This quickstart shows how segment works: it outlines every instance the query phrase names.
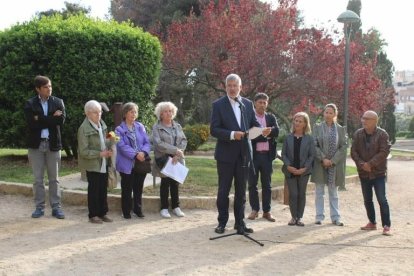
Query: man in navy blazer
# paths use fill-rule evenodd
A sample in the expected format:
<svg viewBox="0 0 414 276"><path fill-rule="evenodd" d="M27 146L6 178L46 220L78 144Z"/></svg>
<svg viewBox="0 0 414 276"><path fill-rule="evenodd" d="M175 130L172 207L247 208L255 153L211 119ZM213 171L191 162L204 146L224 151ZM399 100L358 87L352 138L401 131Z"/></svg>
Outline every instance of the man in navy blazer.
<svg viewBox="0 0 414 276"><path fill-rule="evenodd" d="M217 206L218 210L218 225L215 229L215 233L223 234L229 217L229 194L233 179L235 186L234 209L235 224L234 227L239 234L252 233L253 229L247 228L244 222L244 210L246 198L246 187L248 172L248 168L251 157L249 146L250 141L246 138L247 131L254 126L261 127L256 119L252 102L245 98L240 97L240 93L242 85L241 78L235 74L229 74L226 79L226 91L227 95L220 98L212 103L212 115L211 119L210 132L213 137L217 138L217 142L215 150L215 158L217 162L218 182ZM262 133L266 136L270 133L270 128L265 128Z"/></svg>

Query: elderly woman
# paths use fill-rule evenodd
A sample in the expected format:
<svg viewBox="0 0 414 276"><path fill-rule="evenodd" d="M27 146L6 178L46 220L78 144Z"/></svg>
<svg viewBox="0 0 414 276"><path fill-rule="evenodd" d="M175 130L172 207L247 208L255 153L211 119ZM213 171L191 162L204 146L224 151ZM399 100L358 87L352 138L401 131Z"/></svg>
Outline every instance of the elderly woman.
<svg viewBox="0 0 414 276"><path fill-rule="evenodd" d="M113 222L107 215L108 210L107 197L107 190L108 176L107 167L109 163L108 158L112 157L112 152L107 147L108 140L106 138L107 130L107 126L101 119L102 110L99 102L92 100L86 103L84 109L86 117L78 130L77 136L78 142L78 163L81 170L85 170L88 183L88 199L89 221L92 223L102 224L102 222Z"/></svg>
<svg viewBox="0 0 414 276"><path fill-rule="evenodd" d="M345 176L345 161L347 150L347 139L345 129L336 122L338 110L335 104L330 103L325 106L323 113L324 121L314 127L314 135L316 150L315 162L312 175L312 181L316 184L315 189L315 201L316 213L315 224L320 225L324 219L324 201L325 185L328 186L330 213L331 220L334 225L340 226L344 225L340 217L338 201L338 186L344 186Z"/></svg>
<svg viewBox="0 0 414 276"><path fill-rule="evenodd" d="M155 161L163 157L168 156L172 157L173 164L179 162L184 164L184 151L187 144L187 140L180 124L174 121L177 112L177 108L172 102L161 102L157 104L154 112L158 120L154 125L152 131L152 137L154 149L154 153ZM171 195L171 201L173 212L177 217L184 217L185 215L181 210L179 206L179 183L173 179L166 176L159 171L163 168L160 168L156 161L153 164L153 175L161 177L160 193L161 209L160 213L163 218L172 218L168 210L169 206L168 199L169 191Z"/></svg>
<svg viewBox="0 0 414 276"><path fill-rule="evenodd" d="M291 220L287 223L290 225L304 226L302 219L306 201L306 191L307 185L312 168L315 152L315 147L313 138L310 134L311 130L308 114L301 112L295 114L293 118L292 131L285 139L282 150L282 159L284 164L281 170L284 172L288 187L289 195L289 204L291 215Z"/></svg>
<svg viewBox="0 0 414 276"><path fill-rule="evenodd" d="M144 217L141 206L142 206L142 193L144 181L146 177L146 173L138 173L133 170L134 164L136 162L144 162L146 158L149 158L150 148L150 142L143 124L139 122L135 121L138 115L138 107L135 103L129 102L122 106L122 112L123 122L116 128L115 132L121 138L117 144L116 168L121 176L121 187L122 191L121 198L123 216L126 220L131 218L131 206L133 206L133 211L136 216L142 218ZM133 194L133 204L131 204L131 191Z"/></svg>

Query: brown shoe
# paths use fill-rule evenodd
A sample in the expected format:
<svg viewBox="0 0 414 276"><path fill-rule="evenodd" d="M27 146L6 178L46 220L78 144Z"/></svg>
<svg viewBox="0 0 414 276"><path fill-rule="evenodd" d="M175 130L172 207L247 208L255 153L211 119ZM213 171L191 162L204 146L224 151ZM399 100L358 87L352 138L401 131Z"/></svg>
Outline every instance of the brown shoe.
<svg viewBox="0 0 414 276"><path fill-rule="evenodd" d="M98 217L96 216L91 218L90 217L89 222L96 224L101 224L104 222Z"/></svg>
<svg viewBox="0 0 414 276"><path fill-rule="evenodd" d="M368 231L372 230L376 230L377 228L376 224L369 222L368 223L368 224L360 228L362 230L368 230Z"/></svg>
<svg viewBox="0 0 414 276"><path fill-rule="evenodd" d="M99 218L104 222L112 222L114 221L107 216L105 215Z"/></svg>
<svg viewBox="0 0 414 276"><path fill-rule="evenodd" d="M264 218L271 222L275 222L275 219L270 212L264 212L263 214L263 218Z"/></svg>
<svg viewBox="0 0 414 276"><path fill-rule="evenodd" d="M248 215L250 216L246 217L251 220L256 220L254 219L258 218L258 212L254 210Z"/></svg>

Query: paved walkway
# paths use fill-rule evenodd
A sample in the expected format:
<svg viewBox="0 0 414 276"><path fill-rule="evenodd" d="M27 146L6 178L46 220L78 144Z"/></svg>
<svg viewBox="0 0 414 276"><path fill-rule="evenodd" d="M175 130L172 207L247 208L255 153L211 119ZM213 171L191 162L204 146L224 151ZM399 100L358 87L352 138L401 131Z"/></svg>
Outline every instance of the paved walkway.
<svg viewBox="0 0 414 276"><path fill-rule="evenodd" d="M61 177L60 178L60 186L63 188L73 190L86 190L88 185L87 182L81 179L81 173L77 173L69 175ZM154 179L152 175L153 174L147 174L147 176L144 183L144 187L151 186L154 184ZM120 182L120 177L118 174L118 183L117 188L121 189ZM155 178L156 184L160 184L160 178Z"/></svg>

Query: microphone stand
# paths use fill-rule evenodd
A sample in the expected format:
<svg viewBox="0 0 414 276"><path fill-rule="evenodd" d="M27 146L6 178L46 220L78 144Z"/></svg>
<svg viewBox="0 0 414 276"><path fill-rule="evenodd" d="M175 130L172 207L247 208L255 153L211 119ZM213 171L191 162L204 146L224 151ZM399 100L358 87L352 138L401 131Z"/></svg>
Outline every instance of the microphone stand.
<svg viewBox="0 0 414 276"><path fill-rule="evenodd" d="M243 162L242 167L244 168L245 178L246 180L248 176L249 163L251 167L253 174L256 174L253 162L253 153L251 141L248 137L248 130L246 124L245 106L244 105L238 98L235 98L235 101L239 103L239 107L241 111L241 120L243 123L243 127L245 132L245 136L242 138L246 143L248 151L248 154L244 154L243 157ZM242 235L247 238L261 246L264 246L264 244L249 236L249 234L243 231L241 231L237 230L237 232L224 235L222 235L210 238L209 240L214 240L230 236L237 235Z"/></svg>

